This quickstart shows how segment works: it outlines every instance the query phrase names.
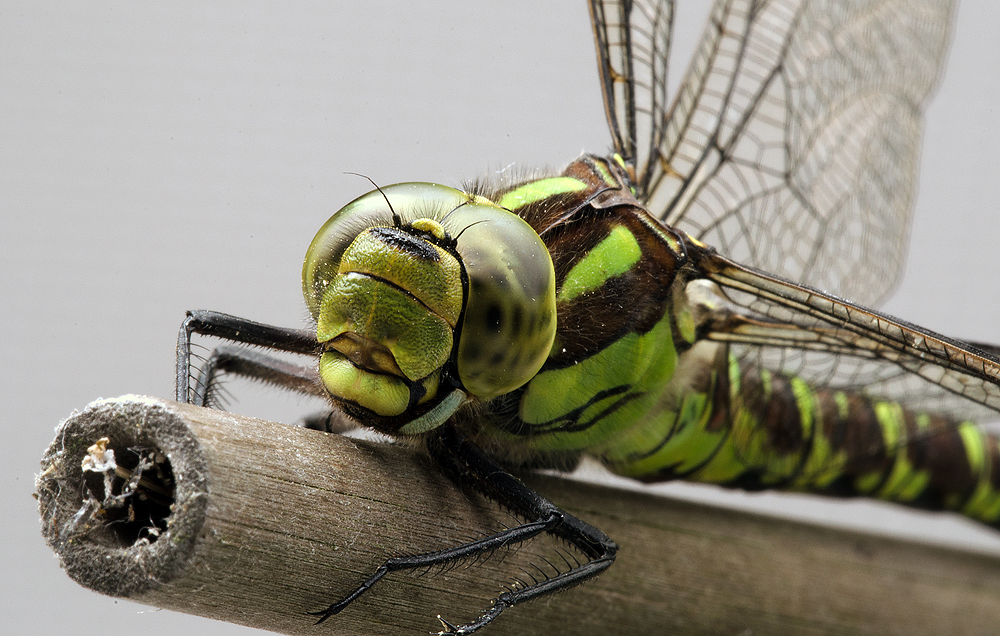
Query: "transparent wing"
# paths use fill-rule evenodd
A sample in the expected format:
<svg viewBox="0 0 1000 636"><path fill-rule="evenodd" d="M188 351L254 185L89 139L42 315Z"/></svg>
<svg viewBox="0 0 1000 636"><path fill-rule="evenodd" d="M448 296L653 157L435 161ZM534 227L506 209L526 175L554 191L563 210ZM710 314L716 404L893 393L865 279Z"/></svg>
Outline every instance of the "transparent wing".
<svg viewBox="0 0 1000 636"><path fill-rule="evenodd" d="M697 305L708 308L707 339L731 343L744 364L798 375L812 384L902 402L909 408L980 421L996 420L1000 409L1000 363L995 346L981 346L960 342L799 284L793 283L736 263L708 251L699 258L698 266L715 285L704 286L688 285Z"/></svg>
<svg viewBox="0 0 1000 636"><path fill-rule="evenodd" d="M947 46L954 3L946 0L776 0L772 1L718 0L681 88L667 111L662 111L672 2L592 2L605 98L617 150L635 161L638 196L654 214L739 262L872 305L881 301L897 280L905 254L922 131L921 110L938 77ZM650 152L631 151L649 138Z"/></svg>
<svg viewBox="0 0 1000 636"><path fill-rule="evenodd" d="M631 166L641 165L648 169L657 163L649 159L659 154L664 139L663 114L666 108L667 71L674 6L673 1L651 2L605 1L591 0L589 4L597 49L598 67L607 118L615 150ZM647 182L650 175L636 175L639 183Z"/></svg>

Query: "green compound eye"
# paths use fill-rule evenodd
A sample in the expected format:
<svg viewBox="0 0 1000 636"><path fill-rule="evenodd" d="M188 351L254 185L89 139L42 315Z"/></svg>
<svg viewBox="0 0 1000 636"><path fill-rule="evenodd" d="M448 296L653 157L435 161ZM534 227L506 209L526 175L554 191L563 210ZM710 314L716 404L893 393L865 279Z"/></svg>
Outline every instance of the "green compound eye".
<svg viewBox="0 0 1000 636"><path fill-rule="evenodd" d="M458 370L462 384L475 396L490 398L512 391L529 381L538 371L548 356L556 331L555 294L555 278L551 259L545 246L531 227L519 217L499 207L467 206L457 210L450 222L464 228L457 245L469 277L468 300L458 343Z"/></svg>
<svg viewBox="0 0 1000 636"><path fill-rule="evenodd" d="M326 346L320 367L321 376L331 394L385 417L409 418L408 410L417 405L429 407L445 398L438 393L440 374L450 358L455 357L459 381L469 395L486 399L512 391L532 379L547 358L555 333L555 282L551 259L541 239L524 220L490 202L452 188L428 183L403 183L373 191L348 204L323 226L309 247L303 267L303 293L317 325L317 339ZM454 406L436 411L432 422L421 423L422 430L441 424L463 402L452 399Z"/></svg>

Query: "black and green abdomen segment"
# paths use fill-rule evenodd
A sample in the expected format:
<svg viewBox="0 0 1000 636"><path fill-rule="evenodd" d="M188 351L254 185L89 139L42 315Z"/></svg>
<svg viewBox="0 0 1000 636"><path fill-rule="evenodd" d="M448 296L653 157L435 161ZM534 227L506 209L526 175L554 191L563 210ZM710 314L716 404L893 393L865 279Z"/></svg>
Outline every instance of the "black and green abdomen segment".
<svg viewBox="0 0 1000 636"><path fill-rule="evenodd" d="M727 380L719 383L714 406L716 425L727 432L710 461L684 478L754 489L772 488L844 496L866 496L921 508L951 510L990 524L1000 524L1000 441L973 422L952 420L938 415L907 410L896 402L871 399L858 394L810 386L796 377L744 370L730 358ZM670 467L662 467L660 472L646 475L647 480L669 475Z"/></svg>

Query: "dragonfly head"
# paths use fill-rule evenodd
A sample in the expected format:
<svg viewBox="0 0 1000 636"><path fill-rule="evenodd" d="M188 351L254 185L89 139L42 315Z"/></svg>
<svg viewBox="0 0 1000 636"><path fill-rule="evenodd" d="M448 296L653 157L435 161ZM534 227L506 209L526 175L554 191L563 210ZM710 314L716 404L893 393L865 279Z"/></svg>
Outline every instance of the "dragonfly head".
<svg viewBox="0 0 1000 636"><path fill-rule="evenodd" d="M490 202L458 190L428 183L403 183L373 191L348 204L323 226L306 253L302 289L317 326L317 339L323 346L318 369L327 391L352 417L377 430L391 434L419 434L440 425L465 403L499 396L523 385L535 375L548 355L555 333L555 286L551 260L540 238L522 219Z"/></svg>

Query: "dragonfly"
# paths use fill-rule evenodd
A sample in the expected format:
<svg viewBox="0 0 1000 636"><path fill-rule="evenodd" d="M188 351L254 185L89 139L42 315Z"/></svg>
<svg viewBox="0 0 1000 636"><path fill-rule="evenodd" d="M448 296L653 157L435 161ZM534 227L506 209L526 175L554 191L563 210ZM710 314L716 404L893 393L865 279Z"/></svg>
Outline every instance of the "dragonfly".
<svg viewBox="0 0 1000 636"><path fill-rule="evenodd" d="M311 613L322 623L375 591L389 574L468 559L548 533L574 547L582 557L545 578L512 584L466 625L441 620L444 634L471 634L516 605L586 581L612 566L618 547L613 539L526 486L510 472L523 467L570 470L587 455L619 474L646 482L680 479L751 490L769 489L882 499L917 508L952 511L1000 527L1000 439L980 425L1000 413L1000 348L946 337L871 309L886 297L901 273L917 172L922 107L941 72L954 6L938 0L826 2L717 0L686 75L673 96L666 86L674 3L666 0L589 0L600 82L613 148L609 156L583 155L560 172L517 178L504 173L461 189L417 181L376 187L336 212L318 231L303 259L303 294L313 322L308 329L276 327L213 311L188 311L178 338L176 398L202 406L217 406L222 379L232 373L330 400L333 410L357 425L391 436L419 440L446 475L517 514L518 523L473 541L388 559L342 598ZM230 340L197 363L191 345L195 334ZM308 356L309 364L293 363L258 349Z"/></svg>

